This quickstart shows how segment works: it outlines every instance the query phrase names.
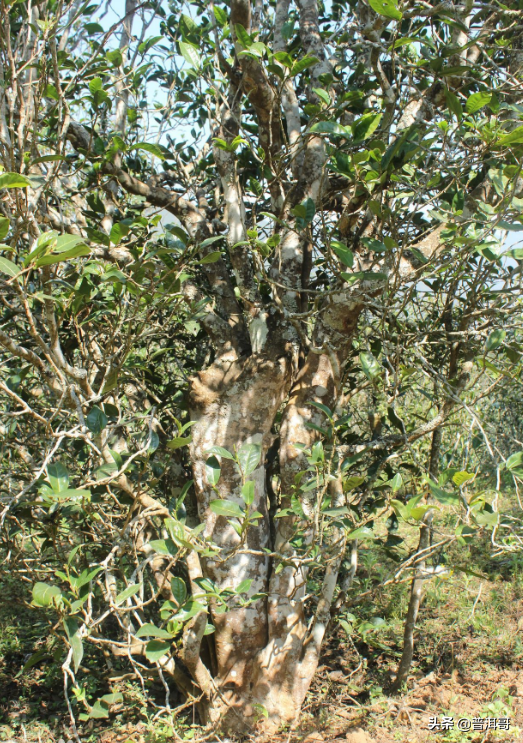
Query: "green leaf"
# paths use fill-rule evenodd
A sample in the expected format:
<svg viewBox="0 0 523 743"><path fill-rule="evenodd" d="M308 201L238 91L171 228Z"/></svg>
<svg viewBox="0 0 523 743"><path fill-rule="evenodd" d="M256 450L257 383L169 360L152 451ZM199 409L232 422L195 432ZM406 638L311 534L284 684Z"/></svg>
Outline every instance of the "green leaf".
<svg viewBox="0 0 523 743"><path fill-rule="evenodd" d="M287 52L279 51L274 54L274 59L289 69L291 69L293 65L293 61L291 56Z"/></svg>
<svg viewBox="0 0 523 743"><path fill-rule="evenodd" d="M331 247L336 256L338 257L342 264L352 269L354 262L354 256L351 250L347 246L340 242L336 241L331 241Z"/></svg>
<svg viewBox="0 0 523 743"><path fill-rule="evenodd" d="M94 229L87 226L86 231L89 238L92 242L99 243L108 247L110 246L110 241L108 235L107 235L99 230ZM27 265L27 258L26 263Z"/></svg>
<svg viewBox="0 0 523 743"><path fill-rule="evenodd" d="M129 150L142 150L147 152L163 160L165 159L164 153L160 146L152 143L143 142L139 142L129 147Z"/></svg>
<svg viewBox="0 0 523 743"><path fill-rule="evenodd" d="M343 481L344 491L347 492L356 488L360 486L365 480L365 476L358 476L354 475L347 478Z"/></svg>
<svg viewBox="0 0 523 743"><path fill-rule="evenodd" d="M320 441L318 441L313 444L311 451L311 455L309 461L309 463L317 464L319 462L323 462L325 458L323 443Z"/></svg>
<svg viewBox="0 0 523 743"><path fill-rule="evenodd" d="M5 258L0 257L0 273L4 273L10 277L14 277L18 275L21 269L18 268L15 263Z"/></svg>
<svg viewBox="0 0 523 743"><path fill-rule="evenodd" d="M214 583L210 579L206 578L196 578L195 581L199 588L206 593L212 594L216 594L218 589Z"/></svg>
<svg viewBox="0 0 523 743"><path fill-rule="evenodd" d="M487 245L478 245L475 249L477 253L481 255L489 261L493 262L499 260L499 255L492 249Z"/></svg>
<svg viewBox="0 0 523 743"><path fill-rule="evenodd" d="M123 57L122 53L120 49L116 49L106 53L106 57L109 62L115 67L119 67L123 62Z"/></svg>
<svg viewBox="0 0 523 743"><path fill-rule="evenodd" d="M124 273L119 270L115 268L111 268L103 274L102 279L104 282L108 281L118 283L126 283L127 279Z"/></svg>
<svg viewBox="0 0 523 743"><path fill-rule="evenodd" d="M375 239L367 238L361 238L361 243L370 250L376 252L384 252L388 249L385 243Z"/></svg>
<svg viewBox="0 0 523 743"><path fill-rule="evenodd" d="M478 513L474 515L475 520L479 525L483 526L492 527L492 528L497 526L500 518L499 513L495 512L490 512L485 510Z"/></svg>
<svg viewBox="0 0 523 743"><path fill-rule="evenodd" d="M144 54L160 41L163 40L163 36L156 36L147 39L147 40L141 43L138 47L140 54Z"/></svg>
<svg viewBox="0 0 523 743"><path fill-rule="evenodd" d="M284 71L277 65L269 63L266 67L267 71L272 74L276 75L280 80L284 79L285 75ZM254 190L257 194L258 187L254 184L259 183L250 178L250 184L251 190ZM261 187L261 184L258 185Z"/></svg>
<svg viewBox="0 0 523 743"><path fill-rule="evenodd" d="M317 57L307 55L300 60L294 63L289 74L293 77L302 72L306 69L316 64L320 61Z"/></svg>
<svg viewBox="0 0 523 743"><path fill-rule="evenodd" d="M158 627L151 623L146 623L140 627L136 633L137 638L147 637L151 637L163 640L172 638L172 634L166 630Z"/></svg>
<svg viewBox="0 0 523 743"><path fill-rule="evenodd" d="M89 23L85 24L85 29L89 35L93 35L98 33L102 33L104 32L104 28L98 23L92 22L94 23Z"/></svg>
<svg viewBox="0 0 523 743"><path fill-rule="evenodd" d="M379 125L382 117L382 113L369 113L363 115L360 119L356 120L352 126L353 137L356 142L362 141L370 137L375 132Z"/></svg>
<svg viewBox="0 0 523 743"><path fill-rule="evenodd" d="M179 26L183 38L188 38L191 36L198 35L199 30L199 26L192 17L184 13L182 13L180 17Z"/></svg>
<svg viewBox="0 0 523 743"><path fill-rule="evenodd" d="M151 662L156 662L169 652L172 643L159 640L152 640L147 643L145 651L145 655L147 659Z"/></svg>
<svg viewBox="0 0 523 743"><path fill-rule="evenodd" d="M313 133L336 134L347 135L347 129L335 121L321 121L317 122L310 127L310 132Z"/></svg>
<svg viewBox="0 0 523 743"><path fill-rule="evenodd" d="M465 471L461 471L453 474L452 480L454 484L460 487L467 482L473 479L475 476L473 473L469 473Z"/></svg>
<svg viewBox="0 0 523 743"><path fill-rule="evenodd" d="M428 44L428 39L421 37L415 37L408 36L395 39L393 43L388 47L388 51L393 51L393 50L413 43Z"/></svg>
<svg viewBox="0 0 523 743"><path fill-rule="evenodd" d="M353 626L343 619L340 619L339 622L340 626L341 626L348 636L351 636L353 632Z"/></svg>
<svg viewBox="0 0 523 743"><path fill-rule="evenodd" d="M523 224L519 222L514 222L510 223L503 220L500 220L497 224L498 228L509 231L518 232L523 231Z"/></svg>
<svg viewBox="0 0 523 743"><path fill-rule="evenodd" d="M42 607L48 607L62 595L59 587L40 582L38 582L33 586L32 595L33 604Z"/></svg>
<svg viewBox="0 0 523 743"><path fill-rule="evenodd" d="M249 476L258 466L261 456L261 445L252 443L250 444L243 444L238 451L238 461L244 476Z"/></svg>
<svg viewBox="0 0 523 743"><path fill-rule="evenodd" d="M48 84L45 89L44 96L50 99L57 101L59 100L59 97L58 92L55 86L51 84Z"/></svg>
<svg viewBox="0 0 523 743"><path fill-rule="evenodd" d="M77 503L85 499L90 499L92 491L84 489L71 489L67 488L57 492L49 490L41 489L41 493L47 501L52 501L56 503L63 503L66 501Z"/></svg>
<svg viewBox="0 0 523 743"><path fill-rule="evenodd" d="M198 52L196 47L189 43L183 41L179 41L179 45L180 53L190 66L196 69L200 68L200 56Z"/></svg>
<svg viewBox="0 0 523 743"><path fill-rule="evenodd" d="M171 579L171 588L173 596L178 606L182 606L185 601L187 597L187 589L184 581L180 577L176 576Z"/></svg>
<svg viewBox="0 0 523 743"><path fill-rule="evenodd" d="M368 352L362 352L359 356L361 365L365 375L371 381L375 379L382 372L382 367L372 353Z"/></svg>
<svg viewBox="0 0 523 743"><path fill-rule="evenodd" d="M459 99L453 92L446 88L445 93L448 108L456 117L458 121L462 121L463 110Z"/></svg>
<svg viewBox="0 0 523 743"><path fill-rule="evenodd" d="M222 8L215 6L214 7L214 13L216 20L220 26L224 26L226 25L228 20L226 11Z"/></svg>
<svg viewBox="0 0 523 743"><path fill-rule="evenodd" d="M90 252L90 248L84 244L80 244L66 251L56 254L45 255L35 261L35 265L38 267L50 265L59 262L67 261L76 257L88 255Z"/></svg>
<svg viewBox="0 0 523 743"><path fill-rule="evenodd" d="M192 440L192 435L187 437L177 437L172 440L168 441L166 445L168 449L174 450L190 444Z"/></svg>
<svg viewBox="0 0 523 743"><path fill-rule="evenodd" d="M109 99L108 93L104 90L99 90L94 93L93 99L93 104L96 109Z"/></svg>
<svg viewBox="0 0 523 743"><path fill-rule="evenodd" d="M217 235L212 237L204 239L199 245L200 248L205 247L216 242L220 240L224 240L223 235Z"/></svg>
<svg viewBox="0 0 523 743"><path fill-rule="evenodd" d="M103 569L100 565L92 570L84 570L76 582L76 587L79 588L88 583ZM75 548L71 551L68 560L68 564L70 564L74 558L75 550L85 545L80 544Z"/></svg>
<svg viewBox="0 0 523 743"><path fill-rule="evenodd" d="M7 235L9 231L10 225L10 221L8 218L0 216L0 240L3 240Z"/></svg>
<svg viewBox="0 0 523 743"><path fill-rule="evenodd" d="M206 461L205 468L206 476L208 483L212 486L216 486L220 478L221 471L219 462L215 456L210 456Z"/></svg>
<svg viewBox="0 0 523 743"><path fill-rule="evenodd" d="M439 502L446 505L459 505L460 501L459 496L455 493L451 493L444 490L433 483L429 481L429 486L432 494L435 499Z"/></svg>
<svg viewBox="0 0 523 743"><path fill-rule="evenodd" d="M295 23L294 19L289 20L291 21L286 21L283 25L281 29L282 38L286 41L289 41L292 37L294 33L294 27Z"/></svg>
<svg viewBox="0 0 523 743"><path fill-rule="evenodd" d="M115 693L107 694L101 697L102 702L108 705L118 704L123 702L123 695L119 691Z"/></svg>
<svg viewBox="0 0 523 743"><path fill-rule="evenodd" d="M108 705L101 700L97 700L91 709L89 713L89 717L93 719L103 719L109 717L109 712Z"/></svg>
<svg viewBox="0 0 523 743"><path fill-rule="evenodd" d="M506 461L506 469L511 470L521 467L523 464L523 452L516 452L509 457Z"/></svg>
<svg viewBox="0 0 523 743"><path fill-rule="evenodd" d="M313 92L327 105L330 105L331 101L329 93L325 90L321 88L313 88Z"/></svg>
<svg viewBox="0 0 523 743"><path fill-rule="evenodd" d="M253 42L247 50L240 52L239 55L244 56L252 56L262 58L267 50L267 47L261 42Z"/></svg>
<svg viewBox="0 0 523 743"><path fill-rule="evenodd" d="M297 225L299 229L303 229L308 224L312 222L315 214L315 203L310 197L303 202L295 206L292 210L292 214L297 217Z"/></svg>
<svg viewBox="0 0 523 743"><path fill-rule="evenodd" d="M129 226L125 224L120 222L121 223L116 223L112 226L109 237L111 244L118 245L121 241L129 232Z"/></svg>
<svg viewBox="0 0 523 743"><path fill-rule="evenodd" d="M152 540L149 544L152 549L159 554L171 556L175 556L178 552L178 548L175 544L171 539L160 539L158 540Z"/></svg>
<svg viewBox="0 0 523 743"><path fill-rule="evenodd" d="M75 673L77 672L83 656L83 644L81 639L78 634L79 627L77 621L71 617L64 618L64 625L69 642L73 652L73 664Z"/></svg>
<svg viewBox="0 0 523 743"><path fill-rule="evenodd" d="M370 7L377 13L391 19L400 21L402 18L402 13L398 9L396 0L368 0Z"/></svg>
<svg viewBox="0 0 523 743"><path fill-rule="evenodd" d="M89 413L85 419L86 424L89 429L94 435L98 435L104 430L108 423L108 419L104 412L97 406L93 406Z"/></svg>
<svg viewBox="0 0 523 743"><path fill-rule="evenodd" d="M113 390L118 386L118 368L113 368L108 372L104 382L104 385L102 390L102 394L104 395Z"/></svg>
<svg viewBox="0 0 523 743"><path fill-rule="evenodd" d="M488 337L486 343L486 350L489 351L495 350L497 348L502 344L506 336L506 331L498 329L491 332Z"/></svg>
<svg viewBox="0 0 523 743"><path fill-rule="evenodd" d="M467 112L471 114L475 113L489 103L492 97L492 93L482 91L481 92L477 92L468 97L465 108Z"/></svg>
<svg viewBox="0 0 523 743"><path fill-rule="evenodd" d="M98 92L103 90L103 83L101 79L102 78L96 77L89 82L89 89L91 93L93 96Z"/></svg>
<svg viewBox="0 0 523 743"><path fill-rule="evenodd" d="M41 661L42 659L48 655L48 651L46 647L43 647L31 655L24 665L20 672L14 677L17 678L27 670L31 668Z"/></svg>
<svg viewBox="0 0 523 743"><path fill-rule="evenodd" d="M210 510L217 515L235 518L244 519L245 514L241 507L236 502L219 499L211 501L210 506Z"/></svg>
<svg viewBox="0 0 523 743"><path fill-rule="evenodd" d="M408 520L410 517L410 510L407 505L396 499L391 499L390 503L394 510L397 516L403 520Z"/></svg>
<svg viewBox="0 0 523 743"><path fill-rule="evenodd" d="M315 401L312 401L308 404L320 410L331 420L332 420L333 414L330 408L323 404Z"/></svg>
<svg viewBox="0 0 523 743"><path fill-rule="evenodd" d="M195 616L202 611L206 611L205 607L200 603L191 599L185 606L182 610L177 613L173 618L177 621L186 622L190 619Z"/></svg>
<svg viewBox="0 0 523 743"><path fill-rule="evenodd" d="M255 488L255 483L252 481L247 481L243 486L241 491L243 499L246 505L250 505L254 502Z"/></svg>
<svg viewBox="0 0 523 743"><path fill-rule="evenodd" d="M353 531L349 532L347 535L347 540L361 539L365 539L374 538L374 534L371 528L367 526L362 526Z"/></svg>
<svg viewBox="0 0 523 743"><path fill-rule="evenodd" d="M412 507L409 511L409 517L417 521L420 521L430 509L434 507L429 504L422 504L424 505Z"/></svg>
<svg viewBox="0 0 523 743"><path fill-rule="evenodd" d="M217 262L222 256L221 252L219 251L213 251L204 256L204 257L198 262L203 265L205 264L209 264Z"/></svg>
<svg viewBox="0 0 523 743"><path fill-rule="evenodd" d="M346 506L340 506L342 507L327 508L324 510L322 510L322 513L327 516L334 518L341 516L349 515L351 512L350 508Z"/></svg>
<svg viewBox="0 0 523 743"><path fill-rule="evenodd" d="M10 172L0 173L0 189L9 188L25 188L31 186L31 181L23 175L16 173Z"/></svg>
<svg viewBox="0 0 523 743"><path fill-rule="evenodd" d="M234 27L236 37L241 46L245 49L249 49L254 42L253 40L246 30L242 24L236 23Z"/></svg>
<svg viewBox="0 0 523 743"><path fill-rule="evenodd" d="M395 492L399 490L403 485L403 481L402 477L400 473L397 473L390 481L390 485L393 492Z"/></svg>
<svg viewBox="0 0 523 743"><path fill-rule="evenodd" d="M250 590L253 580L251 579L246 579L242 581L241 581L237 588L236 587L236 592L237 594L246 593Z"/></svg>
<svg viewBox="0 0 523 743"><path fill-rule="evenodd" d="M523 126L519 126L510 133L505 135L498 140L498 145L506 145L519 143L523 143Z"/></svg>
<svg viewBox="0 0 523 743"><path fill-rule="evenodd" d="M223 458L234 461L235 457L226 449L220 446L214 446L205 453L212 454L223 457Z"/></svg>
<svg viewBox="0 0 523 743"><path fill-rule="evenodd" d="M77 246L85 243L84 238L80 236L76 235L68 234L64 234L58 236L52 250L57 253L61 253L68 252Z"/></svg>
<svg viewBox="0 0 523 743"><path fill-rule="evenodd" d="M98 468L95 472L96 477L98 480L113 476L117 472L119 468L117 464L115 462L111 463L106 463Z"/></svg>
<svg viewBox="0 0 523 743"><path fill-rule="evenodd" d="M56 493L62 492L68 489L69 479L69 474L65 466L58 462L58 463L49 464L47 467L47 471L48 479L51 485L52 490Z"/></svg>
<svg viewBox="0 0 523 743"><path fill-rule="evenodd" d="M115 601L115 605L118 606L125 602L130 598L135 595L141 590L142 584L138 583L139 584L131 584L123 591L116 596Z"/></svg>

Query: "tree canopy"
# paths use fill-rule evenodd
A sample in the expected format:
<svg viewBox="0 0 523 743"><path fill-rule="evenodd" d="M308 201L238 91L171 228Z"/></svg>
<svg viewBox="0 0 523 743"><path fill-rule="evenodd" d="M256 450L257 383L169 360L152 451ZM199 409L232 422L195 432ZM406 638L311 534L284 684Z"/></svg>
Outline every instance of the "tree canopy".
<svg viewBox="0 0 523 743"><path fill-rule="evenodd" d="M520 3L279 0L125 2L125 8L62 0L0 2L0 257L1 535L9 566L31 582L33 606L48 612L72 722L108 714L111 699L88 699L82 680L82 660L88 652L115 658L139 678L154 672L165 686L165 710L173 693L206 722L238 731L296 721L317 667L326 633L340 621L350 634L357 597L358 546L372 540L391 567L382 589L404 579L413 582L397 684L401 687L410 666L421 582L449 544L468 545L488 531L495 551L521 550L522 522L500 514L500 495L523 477L519 419L496 419L496 401L513 399L517 411L521 373L521 250L516 241L523 228L522 28ZM399 522L419 530L419 547L407 547L396 533Z"/></svg>

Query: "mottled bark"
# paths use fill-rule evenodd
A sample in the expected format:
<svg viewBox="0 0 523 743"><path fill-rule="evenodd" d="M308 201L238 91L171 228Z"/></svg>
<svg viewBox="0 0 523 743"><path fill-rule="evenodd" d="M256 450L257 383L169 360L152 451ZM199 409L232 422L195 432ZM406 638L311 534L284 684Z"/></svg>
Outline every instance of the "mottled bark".
<svg viewBox="0 0 523 743"><path fill-rule="evenodd" d="M269 545L270 537L264 463L265 454L272 441L271 429L274 418L288 391L290 383L289 363L284 357L273 361L252 356L246 360L221 360L192 380L191 392L191 414L194 421L191 451L200 519L206 525L204 533L221 549L217 558L203 560L204 573L220 588L235 588L246 579L252 580L250 595L268 592L269 559L263 552ZM215 641L218 670L215 682L221 692L221 703L229 705L244 716L253 718L254 711L251 705L252 691L257 655L267 642L267 623L266 600L260 599L245 608L232 607L226 614L216 612L211 603L210 612L216 628ZM244 545L225 517L214 514L209 507L211 501L219 497L243 505L240 495L241 481L231 461L223 460L220 480L216 492L208 481L205 470L208 450L213 446L221 446L232 452L248 442L261 445L262 453L261 462L250 478L255 482L253 509L263 514L257 525L249 529ZM238 720L233 714L230 721Z"/></svg>

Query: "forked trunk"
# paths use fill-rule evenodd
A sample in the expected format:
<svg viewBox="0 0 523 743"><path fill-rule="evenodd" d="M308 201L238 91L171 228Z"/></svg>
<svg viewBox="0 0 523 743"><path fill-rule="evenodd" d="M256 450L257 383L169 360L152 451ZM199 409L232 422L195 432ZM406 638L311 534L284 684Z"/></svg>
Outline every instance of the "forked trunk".
<svg viewBox="0 0 523 743"><path fill-rule="evenodd" d="M265 463L266 454L274 439L273 426L277 414L285 402L279 430L280 448L281 508L289 506L296 473L307 469L305 457L294 444L314 445L323 414L310 403L322 403L335 407L341 382L339 370L351 341L362 306L345 304L343 322L326 308L324 321L317 324L318 343L329 321L340 335L336 353L310 353L299 374L290 354L273 359L257 354L239 360L235 354L223 355L207 370L193 378L191 386L191 417L193 421L191 451L199 517L205 528L204 533L219 549L218 555L201 559L201 570L219 592L228 589L236 590L243 581L251 581L247 596L263 595L242 607L234 596L224 614L212 599L208 608L214 627L215 669L206 669L198 655L205 622L194 621L193 639L187 643L185 662L208 699L210 719L223 718L227 727L237 730L251 727L257 721L270 730L296 719L317 666L321 645L328 625L339 566L344 553L344 536L333 531L329 544L324 543L324 550L331 551L314 617L307 623L305 615L307 572L291 543L298 523L293 514L276 519L275 540L271 542ZM215 485L207 463L213 447L222 447L232 454L249 443L261 446L261 461L248 479L254 481L254 499L249 509L262 515L240 536L226 516L218 515L211 502L220 499L245 507L241 489L245 481L234 462L221 456L219 479ZM315 540L314 521L315 495L310 493L310 503L303 503L304 511L312 510L302 534L309 544ZM334 504L341 505L344 497L339 481L332 481L330 496Z"/></svg>
<svg viewBox="0 0 523 743"><path fill-rule="evenodd" d="M252 581L247 595L264 594L247 606L239 606L236 596L224 614L211 599L208 609L216 630L213 636L216 667L208 670L196 658L202 630L194 630L198 636L186 662L208 697L210 719L222 718L229 729L248 729L257 721L267 728L273 729L296 719L317 666L320 646L327 626L343 544L336 542L337 554L326 574L315 618L308 633L304 607L307 575L305 569L293 562L294 550L290 542L296 526L295 516L287 516L277 520L275 541L271 543L264 457L275 436L272 432L275 416L287 398L280 429L280 461L282 488L282 506L286 506L296 472L304 468L299 450L293 447L294 443L313 444L315 435L306 425L307 421L319 423L319 411L307 404L313 400L330 402L336 398L338 384L327 356L312 354L291 390L292 364L285 356L273 361L254 355L244 360L222 358L191 381L191 416L193 420L191 452L200 521L205 524L204 534L220 549L218 555L201 559L202 574L214 583L216 590L235 589L245 580ZM219 481L213 486L206 464L212 447L222 447L232 453L249 443L261 445L261 462L248 478L254 481L254 500L250 508L262 514L241 538L226 516L217 515L211 507L212 500L222 499L246 507L241 494L242 478L235 464L223 456Z"/></svg>
<svg viewBox="0 0 523 743"><path fill-rule="evenodd" d="M200 520L206 525L204 533L221 550L216 557L201 560L204 576L213 582L217 590L236 589L243 581L250 580L249 595L264 594L244 608L235 600L226 613L220 613L218 608L211 600L209 609L215 629L214 638L216 666L208 697L210 719L224 717L228 726L237 729L249 727L258 713L254 704L264 704L267 693L263 691L265 673L261 666L261 655L268 638L267 596L269 585L270 560L267 553L271 551L264 459L272 440L271 428L276 414L289 390L291 373L284 358L276 362L258 359L253 356L243 361L222 359L193 379L191 392L192 418L196 422L192 430L192 460ZM210 503L218 498L245 506L241 493L242 479L232 461L222 458L220 479L215 487L209 481L205 465L212 447L220 446L232 453L249 443L261 445L261 462L248 479L254 481L254 500L250 508L263 516L247 531L243 541L225 516L217 515L210 509Z"/></svg>

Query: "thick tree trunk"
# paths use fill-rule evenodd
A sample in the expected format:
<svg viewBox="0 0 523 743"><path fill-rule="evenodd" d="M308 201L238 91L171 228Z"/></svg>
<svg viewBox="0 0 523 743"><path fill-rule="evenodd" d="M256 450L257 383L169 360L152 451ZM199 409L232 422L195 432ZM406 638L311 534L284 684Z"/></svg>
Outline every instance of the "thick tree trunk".
<svg viewBox="0 0 523 743"><path fill-rule="evenodd" d="M306 569L299 565L290 541L295 533L298 518L289 516L278 519L275 542L271 545L264 459L273 438L272 429L276 414L286 400L280 431L280 460L282 507L288 505L296 473L307 468L302 452L293 445L299 442L311 447L318 435L305 424L321 425L323 413L309 404L316 401L335 408L341 385L340 370L350 347L361 308L341 295L325 308L322 321L318 321L315 340L321 348L324 336L338 340L328 353L311 352L293 385L295 367L287 356L272 360L255 355L239 360L232 354L220 357L212 367L193 378L191 386L191 417L193 421L191 452L200 520L206 525L204 533L221 549L218 556L201 560L204 576L212 580L218 589L235 588L246 579L252 580L249 595L261 593L268 595L246 607L232 606L226 614L218 613L212 603L209 609L216 630L214 634L217 670L209 697L211 719L222 718L225 727L235 730L249 729L258 717L267 730L296 720L316 669L321 646L327 627L340 564L344 554L344 536L335 532L331 538L331 553L315 615L309 629L305 619ZM263 515L256 526L250 526L244 544L225 516L217 516L210 508L211 501L220 498L242 504L241 479L232 461L222 459L220 480L215 488L208 480L205 465L211 447L220 445L232 453L246 443L258 443L262 450L261 462L250 478L256 483L253 507ZM290 561L278 572L273 569L277 564L263 552L268 549ZM344 498L340 482L334 481L330 497L340 506ZM304 534L311 543L316 536L311 526Z"/></svg>
<svg viewBox="0 0 523 743"><path fill-rule="evenodd" d="M276 414L290 388L290 371L288 361L282 358L274 362L252 356L246 360L220 359L210 368L193 379L191 393L192 419L196 421L193 427L191 451L200 519L205 525L204 535L211 538L221 551L216 557L202 560L203 574L215 583L217 590L236 589L243 580L252 580L249 594L267 594L269 579L269 557L263 552L270 548L270 536L264 462L266 452L272 442L271 428ZM214 682L218 694L210 701L222 716L225 708L231 708L225 723L236 729L247 726L256 713L252 705L258 655L267 643L268 628L266 598L255 601L247 607L231 606L227 613L219 613L211 602L210 613L216 629L214 636L217 670ZM262 514L256 525L249 527L244 544L225 516L216 516L209 508L211 501L220 498L242 505L240 476L231 461L223 459L220 479L215 489L208 480L205 465L210 447L220 446L233 453L246 443L261 444L261 463L250 477L255 483L255 493L252 508Z"/></svg>

